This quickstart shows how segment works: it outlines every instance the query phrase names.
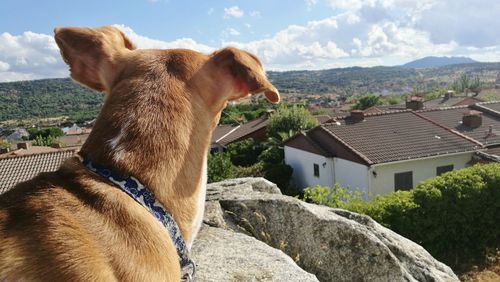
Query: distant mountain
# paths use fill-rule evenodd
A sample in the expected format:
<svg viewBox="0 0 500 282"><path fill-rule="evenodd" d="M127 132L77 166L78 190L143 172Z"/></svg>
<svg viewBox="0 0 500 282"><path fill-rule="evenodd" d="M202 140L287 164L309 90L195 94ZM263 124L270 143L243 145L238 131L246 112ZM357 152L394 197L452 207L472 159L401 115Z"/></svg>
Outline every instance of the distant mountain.
<svg viewBox="0 0 500 282"><path fill-rule="evenodd" d="M449 65L462 64L477 63L477 61L467 57L440 57L430 56L426 57L406 63L401 67L410 68L426 68L446 66Z"/></svg>

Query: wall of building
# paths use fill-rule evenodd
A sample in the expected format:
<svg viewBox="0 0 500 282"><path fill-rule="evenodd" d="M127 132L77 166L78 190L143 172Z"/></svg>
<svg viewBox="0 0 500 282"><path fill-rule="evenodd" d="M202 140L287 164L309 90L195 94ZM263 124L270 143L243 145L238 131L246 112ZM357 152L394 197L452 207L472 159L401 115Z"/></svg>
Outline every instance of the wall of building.
<svg viewBox="0 0 500 282"><path fill-rule="evenodd" d="M334 182L333 169L333 162L331 158L327 158L323 156L311 153L291 147L286 146L284 147L285 153L285 163L291 166L293 170L292 180L293 184L302 189L308 187L319 185L332 187ZM319 164L319 177L314 176L313 164Z"/></svg>
<svg viewBox="0 0 500 282"><path fill-rule="evenodd" d="M395 173L411 171L413 172L413 187L415 187L419 182L436 176L436 168L439 166L452 165L454 166L454 170L463 168L467 166L467 163L471 161L473 153L469 152L470 153L464 153L452 155L439 156L423 159L377 165L372 166L368 174L369 176L370 192L372 196L383 194L387 194L394 191L394 177Z"/></svg>
<svg viewBox="0 0 500 282"><path fill-rule="evenodd" d="M339 158L334 158L334 166L335 182L339 183L343 187L347 188L352 191L359 191L364 195L368 195L368 186L369 188L368 177L369 167L358 163L343 159Z"/></svg>

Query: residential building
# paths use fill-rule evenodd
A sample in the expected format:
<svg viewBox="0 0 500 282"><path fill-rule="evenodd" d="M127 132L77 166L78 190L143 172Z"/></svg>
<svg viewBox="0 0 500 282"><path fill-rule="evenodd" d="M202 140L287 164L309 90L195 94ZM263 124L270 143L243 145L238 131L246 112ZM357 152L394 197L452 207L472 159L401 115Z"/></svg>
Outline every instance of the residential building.
<svg viewBox="0 0 500 282"><path fill-rule="evenodd" d="M48 172L57 170L62 163L68 158L76 154L76 150L58 150L56 151L48 152L23 155L13 155L5 156L0 158L0 194L6 192L18 183L28 180L43 172Z"/></svg>
<svg viewBox="0 0 500 282"><path fill-rule="evenodd" d="M362 194L372 196L389 193L398 190L406 190L414 187L421 181L450 170L464 168L472 163L475 151L482 148L481 143L457 131L437 123L419 113L410 110L379 113L365 115L364 111L354 110L350 115L336 118L334 122L321 125L307 132L295 136L285 143L285 162L293 167L293 182L300 188L319 185L332 187L336 182L344 187L362 192Z"/></svg>

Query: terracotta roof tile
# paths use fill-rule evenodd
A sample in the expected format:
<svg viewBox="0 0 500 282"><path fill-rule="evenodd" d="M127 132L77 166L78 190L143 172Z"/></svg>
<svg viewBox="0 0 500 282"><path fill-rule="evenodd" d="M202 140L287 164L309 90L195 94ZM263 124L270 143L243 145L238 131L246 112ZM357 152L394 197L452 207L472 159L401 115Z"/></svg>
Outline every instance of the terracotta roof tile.
<svg viewBox="0 0 500 282"><path fill-rule="evenodd" d="M484 145L493 144L500 144L500 114L498 117L493 115L486 111L483 111L479 108L475 106L471 107L482 112L482 125L476 128L469 127L462 124L462 118L464 113L469 111L469 107L465 106L461 106L459 107L455 107L423 111L419 111L419 114L445 126L455 130L478 141L479 142ZM492 125L493 134L488 134L489 128ZM493 108L498 105L490 104Z"/></svg>
<svg viewBox="0 0 500 282"><path fill-rule="evenodd" d="M327 124L320 126L325 130L331 133L332 137L345 144L354 152L364 159L369 163L381 163L402 160L419 158L459 152L473 151L478 144L459 135L444 127L430 121L410 111L389 113L371 115L367 115L363 121L358 122L354 122L348 116L337 120L338 123Z"/></svg>
<svg viewBox="0 0 500 282"><path fill-rule="evenodd" d="M3 158L0 159L0 194L8 190L19 183L30 179L42 172L48 172L57 170L64 160L74 155L75 155L76 150L61 150L61 151L45 153L27 155Z"/></svg>
<svg viewBox="0 0 500 282"><path fill-rule="evenodd" d="M256 131L266 127L268 123L268 119L264 116L251 121L241 125L235 130L221 139L217 142L223 146L225 146L232 143L242 139L246 136Z"/></svg>

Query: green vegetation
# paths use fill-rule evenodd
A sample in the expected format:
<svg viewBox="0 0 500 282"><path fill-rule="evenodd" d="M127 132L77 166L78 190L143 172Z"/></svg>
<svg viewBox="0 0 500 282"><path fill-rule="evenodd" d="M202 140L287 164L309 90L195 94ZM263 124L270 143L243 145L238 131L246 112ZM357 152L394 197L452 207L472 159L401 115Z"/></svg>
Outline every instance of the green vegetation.
<svg viewBox="0 0 500 282"><path fill-rule="evenodd" d="M280 133L288 133L290 132L295 133L300 131L309 129L317 125L318 125L318 121L313 117L307 109L294 105L291 108L285 105L281 105L274 114L272 114L269 120L269 124L267 126L267 132L268 136L273 137L280 137Z"/></svg>
<svg viewBox="0 0 500 282"><path fill-rule="evenodd" d="M273 106L265 100L258 100L257 103L248 104L244 104L228 105L222 112L219 124L230 124L241 123L253 120L260 117L266 113L267 109Z"/></svg>
<svg viewBox="0 0 500 282"><path fill-rule="evenodd" d="M358 99L358 102L351 108L353 109L364 110L373 106L381 105L383 104L379 96L371 93L366 95L365 95Z"/></svg>
<svg viewBox="0 0 500 282"><path fill-rule="evenodd" d="M69 79L46 79L42 80L13 82L9 83L0 83L0 121L15 119L42 118L62 116L68 116L71 121L79 122L92 119L96 117L103 102L104 95L88 89L73 82Z"/></svg>
<svg viewBox="0 0 500 282"><path fill-rule="evenodd" d="M453 82L452 87L453 90L459 93L463 93L468 91L472 92L476 95L480 92L483 84L478 75L477 74L474 78L470 75L463 73L458 79Z"/></svg>
<svg viewBox="0 0 500 282"><path fill-rule="evenodd" d="M421 183L414 189L407 191L399 191L383 196L379 196L369 202L362 202L357 195L348 193L344 189L336 187L332 192L322 187L306 189L305 200L334 207L338 207L369 215L383 225L421 245L435 257L456 269L467 267L474 263L481 263L487 255L492 253L500 247L500 164L489 165L478 165L465 169L449 172Z"/></svg>
<svg viewBox="0 0 500 282"><path fill-rule="evenodd" d="M28 128L27 130L29 134L29 140L33 140L32 145L37 146L52 146L56 144L61 145L63 145L56 139L59 137L64 135L64 132L59 128L54 127L50 127L48 128L44 128L40 129L36 128Z"/></svg>
<svg viewBox="0 0 500 282"><path fill-rule="evenodd" d="M288 107L284 106L280 106L271 116L267 128L267 134L270 136L266 142L259 143L250 138L229 145L224 153L217 153L209 156L208 161L208 178L209 182L214 182L235 177L262 176L278 185L284 194L293 195L297 194L296 190L289 186L289 182L293 171L292 168L284 163L284 159L283 142L301 130L306 130L318 124L317 121L305 108L297 106Z"/></svg>

